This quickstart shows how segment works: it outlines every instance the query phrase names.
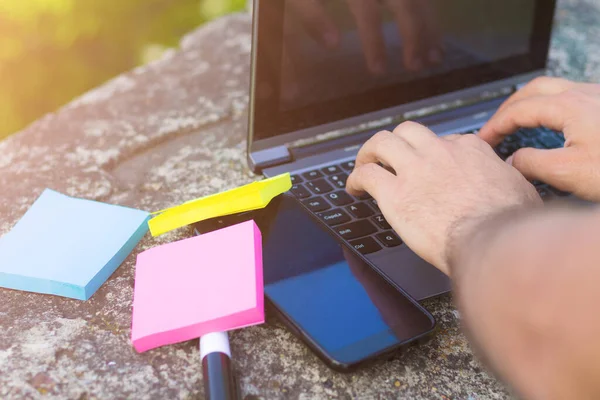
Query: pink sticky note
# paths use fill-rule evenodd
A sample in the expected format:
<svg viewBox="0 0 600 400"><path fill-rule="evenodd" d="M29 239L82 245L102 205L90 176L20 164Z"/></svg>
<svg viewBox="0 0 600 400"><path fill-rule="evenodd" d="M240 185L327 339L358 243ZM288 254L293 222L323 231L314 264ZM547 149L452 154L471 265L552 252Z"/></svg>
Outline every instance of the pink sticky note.
<svg viewBox="0 0 600 400"><path fill-rule="evenodd" d="M136 267L132 327L132 341L136 351L141 352L161 346L198 338L208 333L232 330L264 322L264 296L261 234L253 220L206 234L156 247L139 254Z"/></svg>

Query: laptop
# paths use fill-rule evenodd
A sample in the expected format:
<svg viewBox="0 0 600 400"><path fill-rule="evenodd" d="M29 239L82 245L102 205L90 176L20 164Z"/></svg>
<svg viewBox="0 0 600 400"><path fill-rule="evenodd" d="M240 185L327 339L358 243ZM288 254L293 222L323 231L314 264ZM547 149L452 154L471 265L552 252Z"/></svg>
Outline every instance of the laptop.
<svg viewBox="0 0 600 400"><path fill-rule="evenodd" d="M476 0L359 0L254 0L252 66L247 157L252 170L267 177L289 172L293 181L291 193L301 201L308 213L315 213L339 235L362 253L382 274L419 301L446 293L450 290L449 278L411 252L386 221L375 200L367 196L356 198L345 192L345 180L354 167L355 157L362 144L379 130L391 130L403 121L411 120L423 123L439 135L473 133L483 126L507 97L534 78L545 73L555 7L555 0L507 0L500 2L483 2ZM543 128L522 130L508 138L496 148L498 156L505 159L521 147L554 148L565 144L562 134ZM534 182L541 196L548 199L567 195L541 182ZM407 40L407 24L411 24L419 34ZM379 55L380 68L372 69L374 53ZM407 46L412 46L412 61L407 59ZM431 48L439 49L438 54L428 58ZM357 4L362 6L361 13L351 7ZM415 69L414 54L421 58ZM329 37L321 35L325 28L329 29Z"/></svg>

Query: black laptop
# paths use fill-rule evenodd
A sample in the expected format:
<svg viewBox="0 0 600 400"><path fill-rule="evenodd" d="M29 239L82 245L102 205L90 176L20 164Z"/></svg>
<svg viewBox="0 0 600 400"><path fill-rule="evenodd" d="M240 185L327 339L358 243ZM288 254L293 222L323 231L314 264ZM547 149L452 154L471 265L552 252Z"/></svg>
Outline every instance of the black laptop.
<svg viewBox="0 0 600 400"><path fill-rule="evenodd" d="M375 200L369 197L356 198L345 192L345 182L354 165L355 156L363 143L379 130L390 130L403 121L410 120L421 122L440 135L476 132L508 96L535 77L545 73L555 5L554 0L506 0L499 2L466 0L254 0L251 92L247 158L252 169L269 177L290 171L293 179L292 193L305 205L306 211L315 213L376 266L384 274L416 299L421 300L448 292L451 284L446 276L414 254L394 232L381 213ZM565 144L562 134L543 128L522 130L507 139L495 149L498 156L505 159L521 147L554 148ZM549 199L567 195L541 182L534 182L541 196ZM373 43L384 66L374 71L372 59ZM417 35L407 42L407 24L412 24L412 32L420 32L426 40ZM420 59L417 63L407 61L406 46L413 46L412 55ZM323 39L324 26L333 33ZM432 45L439 51L430 58ZM355 4L366 8L360 13Z"/></svg>

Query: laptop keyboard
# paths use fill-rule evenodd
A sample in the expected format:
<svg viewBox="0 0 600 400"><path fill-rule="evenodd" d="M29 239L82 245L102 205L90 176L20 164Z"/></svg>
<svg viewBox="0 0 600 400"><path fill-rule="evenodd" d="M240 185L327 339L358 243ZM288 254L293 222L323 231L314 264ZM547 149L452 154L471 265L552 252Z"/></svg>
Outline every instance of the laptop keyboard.
<svg viewBox="0 0 600 400"><path fill-rule="evenodd" d="M374 253L386 248L391 248L403 245L402 241L382 215L375 199L367 195L359 197L352 196L345 191L346 180L354 167L354 160L329 165L292 176L292 185L291 193L297 198L312 212L334 229L336 233L361 253L366 254ZM505 160L520 148L531 147L542 149L558 148L563 146L565 140L563 134L544 128L522 129L515 134L507 137L495 150L499 157ZM556 197L561 197L569 195L538 180L533 182L541 197L546 201ZM476 132L464 132L470 134Z"/></svg>

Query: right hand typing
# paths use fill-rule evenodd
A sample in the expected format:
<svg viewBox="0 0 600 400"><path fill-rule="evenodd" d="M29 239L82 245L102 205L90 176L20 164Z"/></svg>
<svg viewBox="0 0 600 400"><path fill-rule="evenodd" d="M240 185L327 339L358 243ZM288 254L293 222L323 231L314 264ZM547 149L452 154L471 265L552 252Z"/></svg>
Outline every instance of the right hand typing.
<svg viewBox="0 0 600 400"><path fill-rule="evenodd" d="M525 148L518 150L508 161L528 179L542 181L564 191L570 192L581 198L592 201L600 201L600 84L579 83L557 78L542 77L534 80L509 98L481 130L479 136L493 146L501 142L505 136L512 134L520 127L535 127L544 126L564 133L566 141L564 148L547 150L543 149Z"/></svg>

